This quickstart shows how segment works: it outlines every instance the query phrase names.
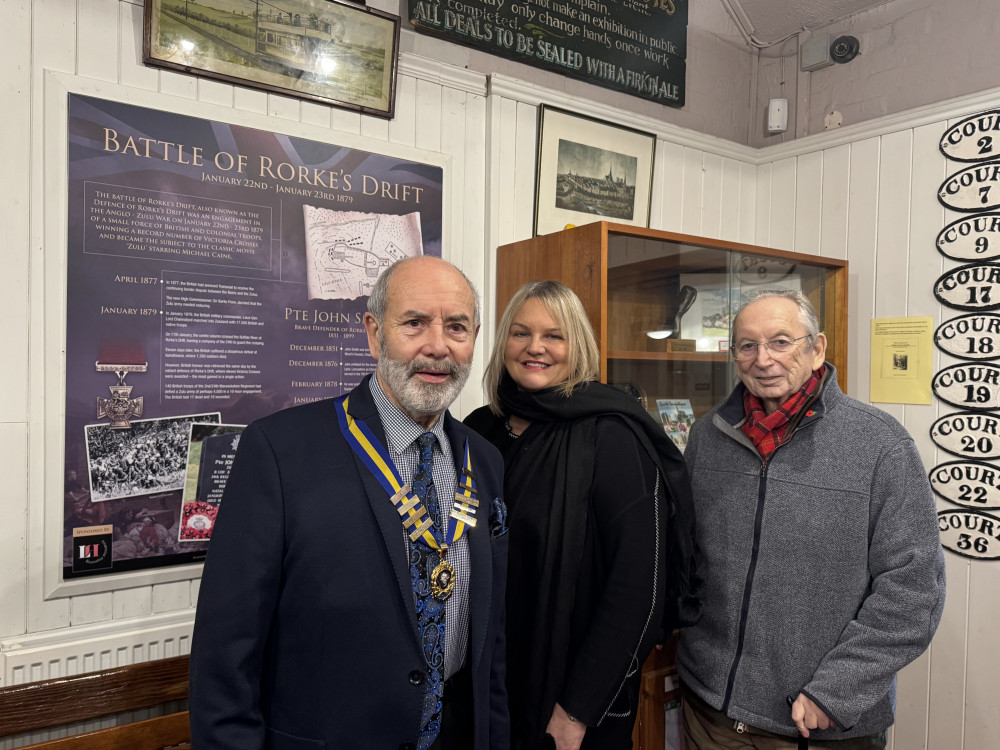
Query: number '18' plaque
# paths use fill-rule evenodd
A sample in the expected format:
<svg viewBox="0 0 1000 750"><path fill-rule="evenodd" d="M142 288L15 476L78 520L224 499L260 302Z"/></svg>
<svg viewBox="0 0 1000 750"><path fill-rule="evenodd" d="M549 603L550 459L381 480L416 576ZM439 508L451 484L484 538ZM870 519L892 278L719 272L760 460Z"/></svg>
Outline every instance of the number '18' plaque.
<svg viewBox="0 0 1000 750"><path fill-rule="evenodd" d="M978 361L997 359L1000 355L1000 315L992 313L970 313L942 322L934 332L934 341L940 350L960 359Z"/></svg>

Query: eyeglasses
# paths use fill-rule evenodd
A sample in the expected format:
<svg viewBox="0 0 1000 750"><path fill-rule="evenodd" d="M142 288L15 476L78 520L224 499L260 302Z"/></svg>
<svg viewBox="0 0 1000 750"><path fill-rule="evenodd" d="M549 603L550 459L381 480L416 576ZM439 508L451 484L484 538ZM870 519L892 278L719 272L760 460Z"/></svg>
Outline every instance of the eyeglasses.
<svg viewBox="0 0 1000 750"><path fill-rule="evenodd" d="M794 339L780 337L764 342L747 342L743 343L738 346L731 346L730 349L736 359L745 361L757 358L759 346L764 346L771 354L784 354L789 352L796 348L798 342L808 338L808 334Z"/></svg>

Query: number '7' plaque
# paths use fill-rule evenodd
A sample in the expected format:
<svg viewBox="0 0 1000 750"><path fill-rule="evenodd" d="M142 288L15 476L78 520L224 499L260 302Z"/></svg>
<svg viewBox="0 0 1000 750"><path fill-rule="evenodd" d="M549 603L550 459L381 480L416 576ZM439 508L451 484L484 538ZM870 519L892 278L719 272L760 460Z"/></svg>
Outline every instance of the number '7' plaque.
<svg viewBox="0 0 1000 750"><path fill-rule="evenodd" d="M974 165L952 175L943 182L938 191L939 202L946 207L956 211L968 213L978 213L1000 208L1000 162L993 161Z"/></svg>

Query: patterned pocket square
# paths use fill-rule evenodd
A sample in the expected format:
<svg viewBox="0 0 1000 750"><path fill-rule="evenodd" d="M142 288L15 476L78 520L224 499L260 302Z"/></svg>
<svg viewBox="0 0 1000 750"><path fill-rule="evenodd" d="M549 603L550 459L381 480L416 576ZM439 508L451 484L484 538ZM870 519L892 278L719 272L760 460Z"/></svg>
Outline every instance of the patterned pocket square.
<svg viewBox="0 0 1000 750"><path fill-rule="evenodd" d="M489 516L489 524L492 537L500 537L504 535L508 532L507 519L507 508L502 498L497 497L492 500Z"/></svg>

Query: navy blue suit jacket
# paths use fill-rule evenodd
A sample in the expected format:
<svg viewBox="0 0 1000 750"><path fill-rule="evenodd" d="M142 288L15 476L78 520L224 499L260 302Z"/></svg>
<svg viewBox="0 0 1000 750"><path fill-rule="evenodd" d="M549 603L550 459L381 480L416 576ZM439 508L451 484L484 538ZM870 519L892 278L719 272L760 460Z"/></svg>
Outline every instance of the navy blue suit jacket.
<svg viewBox="0 0 1000 750"><path fill-rule="evenodd" d="M199 750L387 749L407 747L418 735L422 701L425 664L421 655L402 524L389 498L342 437L333 399L284 410L250 424L243 433L216 523L202 579L192 645L190 705L193 747ZM473 684L475 750L508 750L509 734L504 677L504 598L508 538L488 522L492 499L502 496L503 461L493 446L446 413L444 426L458 463L468 437L480 501L479 524L468 532L471 563L468 660ZM384 432L366 380L350 394L349 411L384 443Z"/></svg>

